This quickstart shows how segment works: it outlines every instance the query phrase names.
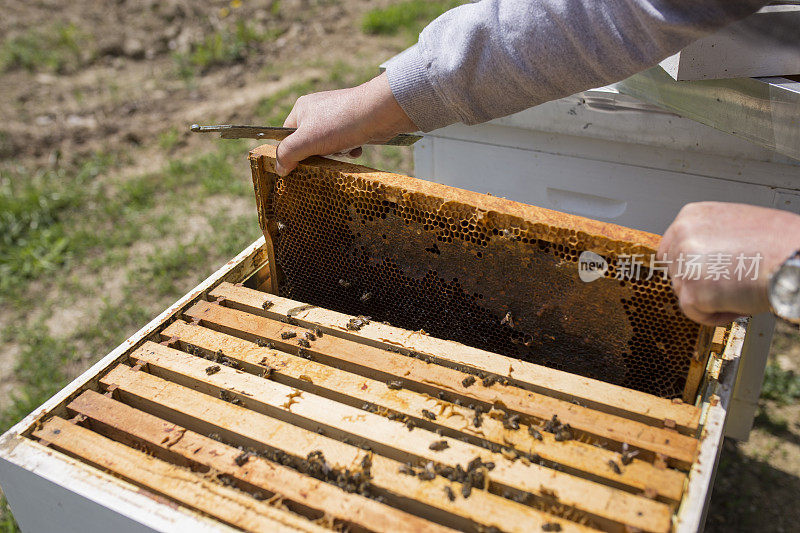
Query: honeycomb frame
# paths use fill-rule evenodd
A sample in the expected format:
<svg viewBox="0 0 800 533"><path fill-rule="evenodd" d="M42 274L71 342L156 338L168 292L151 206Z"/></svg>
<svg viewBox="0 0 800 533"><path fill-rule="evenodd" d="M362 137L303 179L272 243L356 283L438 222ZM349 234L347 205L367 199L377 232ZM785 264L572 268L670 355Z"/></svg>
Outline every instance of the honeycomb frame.
<svg viewBox="0 0 800 533"><path fill-rule="evenodd" d="M352 315L369 315L378 320L505 355L665 397L694 402L709 353L712 329L692 322L681 312L670 282L658 276L618 280L620 255L649 257L658 248L658 235L365 167L318 157L307 159L285 179L274 174L275 146L265 145L252 150L250 158L260 224L265 236L274 293ZM591 251L607 259L608 269L602 278L588 284L579 280L577 265L580 252Z"/></svg>

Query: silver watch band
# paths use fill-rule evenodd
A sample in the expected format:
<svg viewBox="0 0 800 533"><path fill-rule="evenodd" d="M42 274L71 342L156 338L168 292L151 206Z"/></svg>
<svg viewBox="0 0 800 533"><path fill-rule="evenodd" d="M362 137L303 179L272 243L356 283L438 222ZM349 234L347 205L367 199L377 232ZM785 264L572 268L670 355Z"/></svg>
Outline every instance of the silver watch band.
<svg viewBox="0 0 800 533"><path fill-rule="evenodd" d="M768 299L772 313L782 319L795 324L800 324L800 249L787 259L770 277L768 285Z"/></svg>

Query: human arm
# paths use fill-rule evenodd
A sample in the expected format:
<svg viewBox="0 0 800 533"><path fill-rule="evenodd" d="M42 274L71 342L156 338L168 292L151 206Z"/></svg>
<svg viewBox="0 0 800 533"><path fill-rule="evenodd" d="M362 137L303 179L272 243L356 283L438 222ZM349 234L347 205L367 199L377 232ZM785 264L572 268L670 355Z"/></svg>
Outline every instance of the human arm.
<svg viewBox="0 0 800 533"><path fill-rule="evenodd" d="M286 125L301 128L278 152L281 172L289 172L303 158L313 153L322 155L348 150L375 138L418 129L428 131L459 121L472 125L580 91L620 80L654 64L697 39L755 11L764 0L485 0L452 9L428 25L420 35L419 42L389 63L386 74L354 89L304 96L295 106L301 108Z"/></svg>
<svg viewBox="0 0 800 533"><path fill-rule="evenodd" d="M750 205L718 202L699 202L685 205L664 235L658 251L658 258L668 261L668 269L683 312L692 320L709 325L723 325L740 316L752 315L768 311L767 287L769 278L785 260L800 248L800 216L789 212ZM721 257L731 261L726 270L729 278L716 279L709 269L710 264ZM737 257L750 258L759 256L756 276L754 271L736 273ZM685 264L680 259L701 255L702 270L695 276L686 276ZM685 272L678 272L682 264Z"/></svg>

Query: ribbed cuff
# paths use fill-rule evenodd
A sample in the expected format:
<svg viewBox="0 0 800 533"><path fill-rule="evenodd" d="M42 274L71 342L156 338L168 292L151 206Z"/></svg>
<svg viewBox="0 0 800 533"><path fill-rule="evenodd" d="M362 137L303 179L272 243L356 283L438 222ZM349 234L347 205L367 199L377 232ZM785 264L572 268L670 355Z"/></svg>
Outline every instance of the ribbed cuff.
<svg viewBox="0 0 800 533"><path fill-rule="evenodd" d="M390 60L386 67L387 78L394 97L419 130L427 132L446 126L459 121L459 116L447 107L436 92L428 74L429 62L424 58L420 46L416 44Z"/></svg>

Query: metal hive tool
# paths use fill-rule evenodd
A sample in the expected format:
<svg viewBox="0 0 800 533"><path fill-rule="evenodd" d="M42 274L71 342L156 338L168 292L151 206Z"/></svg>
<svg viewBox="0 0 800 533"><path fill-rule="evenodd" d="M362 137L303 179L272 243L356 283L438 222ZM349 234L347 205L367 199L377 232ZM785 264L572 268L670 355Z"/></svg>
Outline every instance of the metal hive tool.
<svg viewBox="0 0 800 533"><path fill-rule="evenodd" d="M422 330L436 337L453 340L485 350L665 397L693 401L706 363L712 332L684 317L669 282L657 274L648 280L644 270L638 278L617 280L622 255L650 257L659 243L656 235L403 176L321 158L306 159L289 177L281 178L274 173L275 146L264 145L250 155L260 222L268 243L273 293L351 315L364 315L411 330ZM582 251L592 251L606 258L609 268L603 277L589 284L579 280L578 258Z"/></svg>

